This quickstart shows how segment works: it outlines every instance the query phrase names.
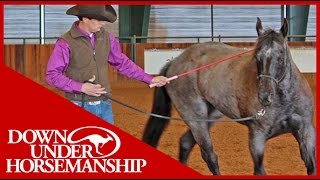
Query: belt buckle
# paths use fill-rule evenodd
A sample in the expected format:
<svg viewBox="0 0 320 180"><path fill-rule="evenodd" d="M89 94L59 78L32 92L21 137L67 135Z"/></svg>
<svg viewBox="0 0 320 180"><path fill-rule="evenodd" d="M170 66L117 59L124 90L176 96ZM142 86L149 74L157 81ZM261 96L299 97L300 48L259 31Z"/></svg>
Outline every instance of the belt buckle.
<svg viewBox="0 0 320 180"><path fill-rule="evenodd" d="M91 101L93 102L88 102L89 105L98 105L102 102L100 101Z"/></svg>

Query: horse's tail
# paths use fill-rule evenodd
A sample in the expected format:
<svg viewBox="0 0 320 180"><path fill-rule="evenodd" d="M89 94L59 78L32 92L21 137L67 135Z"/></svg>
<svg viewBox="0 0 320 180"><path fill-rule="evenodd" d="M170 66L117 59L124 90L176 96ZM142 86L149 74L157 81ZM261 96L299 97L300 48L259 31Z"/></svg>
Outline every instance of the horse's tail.
<svg viewBox="0 0 320 180"><path fill-rule="evenodd" d="M162 133L167 126L170 120L157 117L151 116L150 116L144 131L143 137L143 141L152 146L155 147L158 145L158 142ZM171 101L164 86L160 87L155 88L154 97L152 111L152 113L164 116L166 116L170 117L171 115ZM165 76L168 69L171 63L167 63L162 69L160 73L160 75L161 75Z"/></svg>

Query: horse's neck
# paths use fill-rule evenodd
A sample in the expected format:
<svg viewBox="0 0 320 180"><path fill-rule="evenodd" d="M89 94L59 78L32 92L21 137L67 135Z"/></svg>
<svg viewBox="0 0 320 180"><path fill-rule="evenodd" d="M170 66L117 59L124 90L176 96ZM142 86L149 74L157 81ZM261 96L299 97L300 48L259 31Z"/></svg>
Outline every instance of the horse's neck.
<svg viewBox="0 0 320 180"><path fill-rule="evenodd" d="M295 91L296 88L295 87L297 84L300 74L300 72L295 64L293 60L290 52L288 48L287 49L286 56L287 62L286 69L286 73L284 79L279 84L279 89L285 92L282 93L289 93Z"/></svg>

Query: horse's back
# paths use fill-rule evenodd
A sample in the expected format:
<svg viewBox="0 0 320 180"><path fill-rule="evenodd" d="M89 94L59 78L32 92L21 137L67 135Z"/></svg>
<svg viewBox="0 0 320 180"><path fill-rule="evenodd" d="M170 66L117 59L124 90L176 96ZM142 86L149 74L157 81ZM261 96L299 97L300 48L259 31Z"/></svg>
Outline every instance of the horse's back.
<svg viewBox="0 0 320 180"><path fill-rule="evenodd" d="M235 57L189 74L171 82L167 87L168 92L172 97L180 94L184 94L184 99L193 99L197 97L200 99L205 99L213 105L219 107L220 110L226 109L226 111L230 111L230 107L238 104L239 96L237 92L246 92L251 94L256 94L254 82L256 84L256 72L255 63L252 59L252 53L247 53L237 57L236 55L245 51L244 49L235 47L223 43L211 42L198 44L192 46L187 49L171 63L166 75L169 77L192 70L201 66L233 56ZM227 113L231 116L239 116L240 114L237 107L234 107L231 114ZM248 100L243 100L246 102L253 103L249 106L254 107L257 102L248 102ZM240 99L246 96L245 95L241 95Z"/></svg>
<svg viewBox="0 0 320 180"><path fill-rule="evenodd" d="M171 76L182 73L189 70L193 69L205 64L212 62L229 54L233 54L235 52L240 52L241 50L242 49L238 48L222 43L218 42L205 42L207 43L202 43L193 45L187 48L181 55L174 59L175 60L171 62L171 69L173 70L169 70L167 73L168 76Z"/></svg>

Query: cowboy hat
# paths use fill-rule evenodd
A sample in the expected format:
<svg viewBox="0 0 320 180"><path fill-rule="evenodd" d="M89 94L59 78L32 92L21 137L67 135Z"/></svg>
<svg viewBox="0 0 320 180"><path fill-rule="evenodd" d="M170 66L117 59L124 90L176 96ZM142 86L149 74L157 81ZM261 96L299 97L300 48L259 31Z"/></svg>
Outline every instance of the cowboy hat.
<svg viewBox="0 0 320 180"><path fill-rule="evenodd" d="M117 17L116 13L114 9L111 5L75 5L67 10L66 13L68 15L72 15L80 17L85 17L100 20L107 21L112 23L116 21Z"/></svg>

